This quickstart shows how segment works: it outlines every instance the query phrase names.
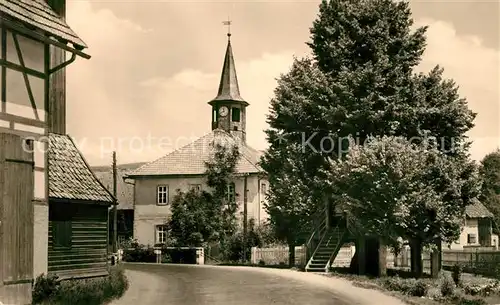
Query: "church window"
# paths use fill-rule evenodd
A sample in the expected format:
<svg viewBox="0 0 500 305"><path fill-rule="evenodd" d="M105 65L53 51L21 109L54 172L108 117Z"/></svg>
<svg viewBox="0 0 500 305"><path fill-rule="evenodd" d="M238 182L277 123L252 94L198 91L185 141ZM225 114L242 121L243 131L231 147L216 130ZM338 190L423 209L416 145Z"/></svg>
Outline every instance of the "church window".
<svg viewBox="0 0 500 305"><path fill-rule="evenodd" d="M234 183L230 183L227 187L227 200L230 202L234 202L235 200L235 185Z"/></svg>
<svg viewBox="0 0 500 305"><path fill-rule="evenodd" d="M157 204L159 205L163 205L168 204L168 186L166 185L161 185L157 187Z"/></svg>
<svg viewBox="0 0 500 305"><path fill-rule="evenodd" d="M232 108L232 121L235 122L240 122L240 109L238 108Z"/></svg>

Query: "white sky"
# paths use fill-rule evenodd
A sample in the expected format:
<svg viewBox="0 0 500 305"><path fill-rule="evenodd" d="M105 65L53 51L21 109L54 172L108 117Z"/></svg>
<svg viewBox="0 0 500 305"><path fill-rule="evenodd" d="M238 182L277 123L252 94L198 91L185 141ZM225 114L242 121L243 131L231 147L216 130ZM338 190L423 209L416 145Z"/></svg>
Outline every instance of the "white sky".
<svg viewBox="0 0 500 305"><path fill-rule="evenodd" d="M230 14L232 21L232 42L241 94L250 104L247 111L247 142L256 149L265 149L267 145L263 131L267 125L265 121L269 103L279 75L288 71L294 56L302 56L308 53L309 28L317 12L318 1L237 1L230 3L210 1L154 1L108 0L104 1L68 0L67 22L89 46L90 60L80 59L67 68L68 133L73 137L91 165L110 164L112 150L116 149L119 163L151 161L185 144L210 131L211 113L207 102L216 95L226 44L226 28L221 24ZM411 2L417 25L429 24L427 50L420 68L426 72L438 63L445 68L445 75L455 80L460 86L460 92L469 102L469 107L477 113L476 126L470 134L474 142L471 152L474 159L479 159L500 146L499 41L499 2L433 2Z"/></svg>

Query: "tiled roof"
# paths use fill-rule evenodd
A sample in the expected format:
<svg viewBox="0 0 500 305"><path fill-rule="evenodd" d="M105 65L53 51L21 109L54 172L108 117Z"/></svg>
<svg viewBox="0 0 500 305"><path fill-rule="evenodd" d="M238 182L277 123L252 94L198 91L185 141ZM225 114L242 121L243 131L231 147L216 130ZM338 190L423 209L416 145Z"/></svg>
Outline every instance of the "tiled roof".
<svg viewBox="0 0 500 305"><path fill-rule="evenodd" d="M128 173L136 169L145 164L146 163L134 163L132 164L127 164L117 165L117 193L118 209L133 209L134 189L134 185L124 182L123 177ZM97 177L106 188L112 193L113 181L112 170L111 166L102 166L100 167L93 167L91 168Z"/></svg>
<svg viewBox="0 0 500 305"><path fill-rule="evenodd" d="M478 200L474 200L474 203L466 207L466 216L470 218L493 218L494 215Z"/></svg>
<svg viewBox="0 0 500 305"><path fill-rule="evenodd" d="M80 200L96 202L113 203L114 199L110 192L104 187L93 173L82 155L70 137L66 135L49 134L49 146L48 150L49 170L49 197L57 199Z"/></svg>
<svg viewBox="0 0 500 305"><path fill-rule="evenodd" d="M232 144L239 143L240 157L236 166L236 173L258 173L263 171L258 164L261 154L256 150L242 143L238 142L233 136L222 130L215 130L210 133L187 145L177 150L176 150L161 158L142 166L128 175L129 177L163 175L189 175L204 174L206 170L205 162L209 160L212 150L212 144L214 141L221 141L218 143L228 143Z"/></svg>
<svg viewBox="0 0 500 305"><path fill-rule="evenodd" d="M69 42L81 48L88 47L67 24L65 21L52 10L45 0L0 0L0 14L4 14L9 16L24 23L26 23L52 35L61 40Z"/></svg>

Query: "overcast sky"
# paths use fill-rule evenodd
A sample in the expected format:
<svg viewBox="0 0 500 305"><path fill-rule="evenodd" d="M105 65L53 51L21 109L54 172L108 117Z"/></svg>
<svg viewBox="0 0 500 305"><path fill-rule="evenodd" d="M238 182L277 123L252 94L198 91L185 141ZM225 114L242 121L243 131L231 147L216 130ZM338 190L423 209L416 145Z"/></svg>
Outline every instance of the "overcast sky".
<svg viewBox="0 0 500 305"><path fill-rule="evenodd" d="M67 22L89 46L90 60L79 59L67 69L68 132L75 140L91 165L110 164L112 150L117 149L118 163L152 161L210 131L211 113L207 102L216 95L227 40L226 29L221 23L230 16L232 21L232 42L241 94L250 104L247 110L247 143L257 149L265 149L267 145L263 131L267 126L265 121L269 103L279 75L288 71L294 56L308 55L309 28L317 13L319 1L242 1L224 2L210 1L68 0ZM500 146L499 41L499 5L498 1L480 2L479 1L411 2L416 25L429 25L428 46L420 70L427 71L438 63L444 67L446 76L454 79L460 86L460 92L469 102L470 108L477 112L476 126L470 135L474 142L471 153L474 159L479 159Z"/></svg>

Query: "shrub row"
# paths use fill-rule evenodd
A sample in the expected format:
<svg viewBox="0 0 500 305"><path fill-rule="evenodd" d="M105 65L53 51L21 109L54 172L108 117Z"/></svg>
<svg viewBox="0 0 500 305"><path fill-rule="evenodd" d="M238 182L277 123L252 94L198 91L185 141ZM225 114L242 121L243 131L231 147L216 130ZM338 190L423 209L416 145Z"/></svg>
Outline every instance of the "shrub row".
<svg viewBox="0 0 500 305"><path fill-rule="evenodd" d="M61 281L55 276L49 276L41 275L36 279L32 294L33 304L48 305L90 305L99 305L117 298L121 297L128 288L128 282L123 270L120 266L111 267L109 276L85 279L67 280Z"/></svg>

